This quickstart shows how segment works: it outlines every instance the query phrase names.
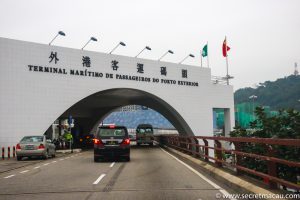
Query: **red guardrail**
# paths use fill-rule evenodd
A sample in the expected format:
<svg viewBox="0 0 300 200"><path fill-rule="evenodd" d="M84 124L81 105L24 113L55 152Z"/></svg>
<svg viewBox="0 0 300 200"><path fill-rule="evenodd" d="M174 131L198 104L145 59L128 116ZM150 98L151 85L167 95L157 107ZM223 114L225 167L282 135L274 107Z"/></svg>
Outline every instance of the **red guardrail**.
<svg viewBox="0 0 300 200"><path fill-rule="evenodd" d="M202 158L208 162L212 159L217 167L228 166L234 169L238 175L244 172L263 178L269 185L272 189L278 188L278 184L298 190L300 190L300 185L280 178L278 178L277 168L277 164L282 164L291 167L297 167L300 174L300 162L296 161L292 161L274 157L276 152L275 151L276 147L281 146L295 147L300 150L300 139L279 139L261 138L221 137L207 137L203 136L185 137L174 135L161 135L156 137L160 143L193 155ZM247 158L245 157L266 161L267 165L267 174L251 169L241 165L242 158ZM245 143L250 144L260 144L266 148L266 155L262 155L255 153L243 152L242 148ZM222 153L227 153L231 154L233 159L232 163L228 163L224 158ZM222 146L222 142L234 143L234 148L227 149ZM209 153L209 148L214 151L215 156L213 158ZM209 140L214 145L209 146ZM203 144L199 143L203 140Z"/></svg>

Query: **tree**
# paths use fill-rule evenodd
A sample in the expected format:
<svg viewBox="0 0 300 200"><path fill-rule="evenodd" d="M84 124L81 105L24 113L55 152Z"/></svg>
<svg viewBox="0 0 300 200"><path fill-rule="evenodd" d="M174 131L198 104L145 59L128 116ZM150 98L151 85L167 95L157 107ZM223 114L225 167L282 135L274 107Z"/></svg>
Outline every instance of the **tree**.
<svg viewBox="0 0 300 200"><path fill-rule="evenodd" d="M246 130L239 127L235 127L235 130L230 133L230 137L247 137L270 138L300 139L300 114L298 111L290 109L291 110L280 110L279 115L268 118L262 107L256 107L255 114L257 115L257 119L251 122L251 130ZM272 145L275 152L275 157L283 159L293 161L300 162L300 148L286 146ZM291 182L296 182L296 177L300 172L299 168L294 167L290 167L286 165L281 164L277 164L278 177L287 180ZM253 169L260 172L267 173L267 165L266 161L258 160L254 158L243 157L241 164L249 169ZM249 153L253 153L261 155L267 155L266 152L267 145L263 144L244 143L241 148L242 151Z"/></svg>

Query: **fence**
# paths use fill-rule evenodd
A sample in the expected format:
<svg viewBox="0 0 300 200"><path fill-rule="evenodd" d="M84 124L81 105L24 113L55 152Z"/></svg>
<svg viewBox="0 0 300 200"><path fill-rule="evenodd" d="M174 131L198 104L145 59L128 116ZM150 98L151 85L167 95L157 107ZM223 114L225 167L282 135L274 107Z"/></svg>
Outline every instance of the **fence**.
<svg viewBox="0 0 300 200"><path fill-rule="evenodd" d="M278 164L298 168L298 173L300 173L300 161L292 161L275 157L277 146L293 147L296 148L300 159L300 139L280 139L258 138L243 138L221 137L208 137L202 136L184 137L173 135L161 135L156 137L156 139L159 143L193 155L201 158L208 162L213 162L218 167L222 167L226 166L235 171L238 176L243 173L247 173L261 178L268 184L270 188L274 189L278 188L278 184L282 185L282 186L295 189L300 191L300 185L290 181L278 177L278 172L277 168ZM267 165L267 173L260 172L243 166L241 162L245 158L253 158L257 160L265 161ZM255 153L246 152L242 150L246 144L249 145L259 144L264 147L265 147L267 155L262 155ZM232 163L226 162L226 158L224 157L224 153L231 154L232 156ZM233 144L235 148L230 148L228 144ZM208 150L213 150L214 155L210 154ZM295 174L295 176L300 177L300 174ZM227 144L227 148L224 148L224 144Z"/></svg>
<svg viewBox="0 0 300 200"><path fill-rule="evenodd" d="M12 149L9 145L8 147L2 147L1 150L1 160L4 160L6 157L6 159L15 158L16 154L16 147L14 146L12 146Z"/></svg>

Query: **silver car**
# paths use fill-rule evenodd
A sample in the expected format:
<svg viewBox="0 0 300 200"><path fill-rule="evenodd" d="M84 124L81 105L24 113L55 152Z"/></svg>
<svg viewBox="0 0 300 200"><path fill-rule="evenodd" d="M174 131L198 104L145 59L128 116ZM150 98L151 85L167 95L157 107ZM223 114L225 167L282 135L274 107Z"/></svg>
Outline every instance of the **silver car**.
<svg viewBox="0 0 300 200"><path fill-rule="evenodd" d="M41 158L46 159L50 156L55 158L55 145L50 141L52 140L47 140L45 136L26 136L22 138L22 140L16 146L16 151L17 159L18 161L22 160L23 157L29 157L27 158L34 157L43 157Z"/></svg>

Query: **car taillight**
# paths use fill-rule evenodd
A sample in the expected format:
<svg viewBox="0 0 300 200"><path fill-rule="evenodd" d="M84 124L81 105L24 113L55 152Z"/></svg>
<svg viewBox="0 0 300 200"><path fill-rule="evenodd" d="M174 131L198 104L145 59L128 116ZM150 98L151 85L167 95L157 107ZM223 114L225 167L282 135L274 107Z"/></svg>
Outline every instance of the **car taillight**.
<svg viewBox="0 0 300 200"><path fill-rule="evenodd" d="M94 144L100 146L98 145L103 145L103 143L101 139L94 139Z"/></svg>
<svg viewBox="0 0 300 200"><path fill-rule="evenodd" d="M130 143L130 139L126 138L128 139L124 139L121 144L125 145L129 145Z"/></svg>
<svg viewBox="0 0 300 200"><path fill-rule="evenodd" d="M115 125L109 125L110 130L111 129L114 129L115 127Z"/></svg>
<svg viewBox="0 0 300 200"><path fill-rule="evenodd" d="M42 144L40 144L38 148L39 149L45 149L45 146Z"/></svg>
<svg viewBox="0 0 300 200"><path fill-rule="evenodd" d="M21 150L21 147L19 143L16 145L16 149L18 150Z"/></svg>

